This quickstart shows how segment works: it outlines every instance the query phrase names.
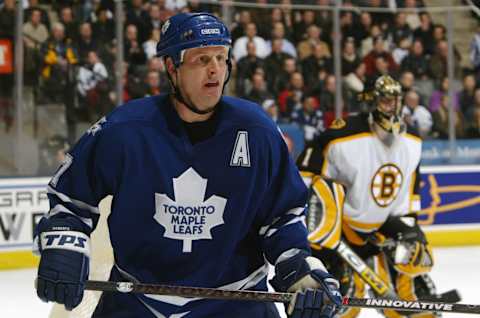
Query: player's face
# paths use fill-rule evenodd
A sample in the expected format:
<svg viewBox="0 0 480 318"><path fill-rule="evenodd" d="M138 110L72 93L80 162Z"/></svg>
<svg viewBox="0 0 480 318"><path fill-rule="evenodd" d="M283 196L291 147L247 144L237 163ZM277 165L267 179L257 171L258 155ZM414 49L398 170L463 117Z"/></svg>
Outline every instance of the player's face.
<svg viewBox="0 0 480 318"><path fill-rule="evenodd" d="M394 96L390 97L383 97L379 98L378 103L378 108L384 113L389 116L392 116L396 114L397 108L399 102L399 98Z"/></svg>
<svg viewBox="0 0 480 318"><path fill-rule="evenodd" d="M217 104L222 94L224 82L226 77L228 53L228 48L223 46L210 46L212 47L195 48L187 50L184 56L183 62L179 68L178 84L186 100L190 100L192 104L196 106L199 110L204 111L211 109Z"/></svg>

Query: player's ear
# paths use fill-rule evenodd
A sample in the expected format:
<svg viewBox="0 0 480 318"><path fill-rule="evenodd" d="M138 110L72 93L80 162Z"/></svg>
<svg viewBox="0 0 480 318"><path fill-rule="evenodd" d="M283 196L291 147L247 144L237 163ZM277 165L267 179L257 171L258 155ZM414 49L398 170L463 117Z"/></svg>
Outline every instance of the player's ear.
<svg viewBox="0 0 480 318"><path fill-rule="evenodd" d="M165 67L165 68L169 75L172 76L177 72L177 70L173 61L171 57L167 57L164 59Z"/></svg>

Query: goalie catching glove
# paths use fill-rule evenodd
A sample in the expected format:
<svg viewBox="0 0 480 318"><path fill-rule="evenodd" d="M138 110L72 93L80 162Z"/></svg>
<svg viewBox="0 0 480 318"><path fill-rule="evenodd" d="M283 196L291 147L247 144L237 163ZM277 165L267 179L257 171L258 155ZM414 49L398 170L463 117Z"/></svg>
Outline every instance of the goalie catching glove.
<svg viewBox="0 0 480 318"><path fill-rule="evenodd" d="M394 244L386 244L385 249L391 260L396 270L413 277L430 272L433 265L433 254L431 248L428 244L425 235L419 226L414 215L408 215L397 217L391 217L380 227L379 232L388 239L393 239Z"/></svg>
<svg viewBox="0 0 480 318"><path fill-rule="evenodd" d="M290 318L330 318L334 316L342 302L342 298L339 289L339 284L337 280L327 272L321 261L314 257L310 256L304 252L299 252L294 256L282 261L278 262L275 267L275 275L270 282L273 287L278 291L283 292L296 292L287 308L287 313Z"/></svg>
<svg viewBox="0 0 480 318"><path fill-rule="evenodd" d="M89 254L90 246L89 232L86 226L76 217L55 215L55 217L47 218L43 218L37 228L37 233L34 244L41 256L40 263L38 268L37 287L37 296L44 301L53 301L65 305L66 310L71 310L80 304L83 297L85 285L89 272Z"/></svg>

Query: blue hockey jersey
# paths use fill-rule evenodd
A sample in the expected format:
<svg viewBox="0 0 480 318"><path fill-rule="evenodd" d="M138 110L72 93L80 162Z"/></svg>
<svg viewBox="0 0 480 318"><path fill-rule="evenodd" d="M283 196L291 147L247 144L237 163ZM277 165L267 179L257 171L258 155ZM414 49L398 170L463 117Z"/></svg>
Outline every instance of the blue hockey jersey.
<svg viewBox="0 0 480 318"><path fill-rule="evenodd" d="M309 250L304 220L304 208L307 198L307 190L289 154L280 132L258 105L233 97L222 97L219 104L218 125L213 137L192 145L168 95L161 95L132 101L118 108L90 128L68 155L66 160L49 184L50 218L59 213L69 213L78 217L93 230L98 220L98 202L107 195L113 195L112 210L107 222L116 261L110 278L116 280L133 280L150 283L235 289L266 290L267 261L274 265L280 256L291 255L300 249ZM241 317L254 316L264 310L263 304L147 295L112 294L104 295L93 317Z"/></svg>

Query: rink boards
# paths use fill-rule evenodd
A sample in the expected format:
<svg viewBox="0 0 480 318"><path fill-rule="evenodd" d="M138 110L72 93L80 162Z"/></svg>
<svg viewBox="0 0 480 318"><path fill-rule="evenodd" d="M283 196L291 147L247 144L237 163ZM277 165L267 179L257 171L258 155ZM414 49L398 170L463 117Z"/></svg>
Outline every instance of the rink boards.
<svg viewBox="0 0 480 318"><path fill-rule="evenodd" d="M421 187L422 201L421 222L425 229L430 242L435 246L464 245L480 244L480 166L427 166L422 168L422 178ZM0 269L14 268L35 266L38 262L38 258L31 253L32 248L33 230L36 224L49 207L45 188L50 178L13 178L11 179L0 179Z"/></svg>

